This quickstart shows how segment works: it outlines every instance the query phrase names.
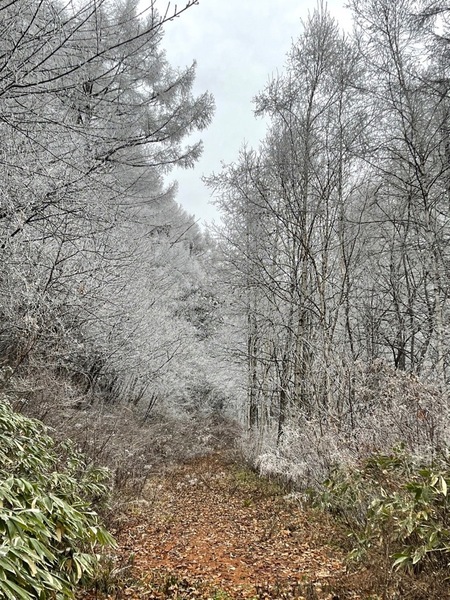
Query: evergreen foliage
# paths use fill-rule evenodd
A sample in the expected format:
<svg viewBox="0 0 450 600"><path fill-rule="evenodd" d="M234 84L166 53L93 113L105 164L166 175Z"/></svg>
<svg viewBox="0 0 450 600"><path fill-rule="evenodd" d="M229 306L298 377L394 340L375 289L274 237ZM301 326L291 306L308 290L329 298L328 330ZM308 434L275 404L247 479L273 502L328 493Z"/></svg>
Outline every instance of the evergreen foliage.
<svg viewBox="0 0 450 600"><path fill-rule="evenodd" d="M85 577L92 574L97 563L96 548L114 543L110 534L100 525L99 518L92 506L106 499L108 488L108 471L93 466L69 443L58 446L49 434L47 428L39 421L27 418L13 411L7 399L2 397L0 404L0 599L23 600L54 598L73 598L74 586Z"/></svg>
<svg viewBox="0 0 450 600"><path fill-rule="evenodd" d="M434 572L438 569L447 567L450 555L449 515L450 501L448 490L450 483L450 466L448 456L439 456L432 465L412 456L401 447L388 454L374 454L357 467L350 470L337 468L325 482L321 494L312 494L319 507L329 511L341 520L351 529L353 548L350 554L350 559L361 560L379 552L387 559L390 568L406 567L414 570Z"/></svg>

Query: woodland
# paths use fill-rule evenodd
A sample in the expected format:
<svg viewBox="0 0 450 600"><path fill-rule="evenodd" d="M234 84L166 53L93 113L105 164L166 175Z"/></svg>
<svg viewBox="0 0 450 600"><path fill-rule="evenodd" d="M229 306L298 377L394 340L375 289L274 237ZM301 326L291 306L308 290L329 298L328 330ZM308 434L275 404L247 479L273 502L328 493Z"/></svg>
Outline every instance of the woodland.
<svg viewBox="0 0 450 600"><path fill-rule="evenodd" d="M181 68L168 63L164 48L164 26L199 2L192 0L176 5L130 0L0 0L0 600L137 598L286 599L450 599L450 397L450 72L450 7L438 0L348 0L354 21L353 32L344 33L321 0L305 19L281 69L254 98L254 112L269 124L257 149L243 145L235 161L205 179L222 219L209 231L179 205L173 168L193 168L202 151L201 134L214 118L214 100L210 93L193 94L196 64Z"/></svg>

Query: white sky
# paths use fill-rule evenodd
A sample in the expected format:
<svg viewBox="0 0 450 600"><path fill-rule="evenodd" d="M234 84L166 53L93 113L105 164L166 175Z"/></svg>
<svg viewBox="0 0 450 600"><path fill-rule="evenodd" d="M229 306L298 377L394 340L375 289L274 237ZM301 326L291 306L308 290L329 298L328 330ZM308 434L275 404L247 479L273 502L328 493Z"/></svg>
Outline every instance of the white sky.
<svg viewBox="0 0 450 600"><path fill-rule="evenodd" d="M301 34L301 23L316 6L316 0L200 0L198 5L192 7L178 18L167 24L163 43L169 62L175 67L184 67L197 60L197 74L194 92L201 93L207 90L213 94L216 104L216 111L212 123L208 129L194 136L195 140L202 139L204 143L203 155L193 170L175 170L170 178L179 181L177 201L190 213L195 215L204 224L220 219L214 206L210 205L210 193L201 180L201 176L220 171L222 161L228 163L236 159L239 149L245 141L255 148L265 132L265 123L253 116L252 98L261 90L276 71L283 71L286 55L292 43ZM343 8L344 0L328 0L328 9L344 27L349 28L350 19L347 10ZM179 1L180 8L184 2Z"/></svg>

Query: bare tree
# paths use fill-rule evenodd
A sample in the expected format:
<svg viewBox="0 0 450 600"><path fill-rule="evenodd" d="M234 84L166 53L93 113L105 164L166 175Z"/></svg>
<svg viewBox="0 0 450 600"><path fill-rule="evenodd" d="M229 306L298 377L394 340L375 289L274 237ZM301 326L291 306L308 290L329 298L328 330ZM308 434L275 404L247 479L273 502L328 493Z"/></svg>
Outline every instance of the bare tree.
<svg viewBox="0 0 450 600"><path fill-rule="evenodd" d="M364 130L364 123L354 91L359 74L359 59L356 51L342 35L324 7L320 5L305 25L303 33L290 52L286 74L272 81L256 100L257 112L271 117L270 129L258 153L242 152L239 163L211 181L221 196L220 205L227 217L223 235L233 254L227 258L245 279L243 283L247 300L249 391L250 415L258 406L260 427L271 423L276 415L279 439L292 410L300 410L309 415L320 414L325 420L335 413L341 400L335 348L339 338L344 356L353 342L349 308L352 271L356 248L349 220L352 204L351 195L360 182L355 174L356 154L353 150Z"/></svg>

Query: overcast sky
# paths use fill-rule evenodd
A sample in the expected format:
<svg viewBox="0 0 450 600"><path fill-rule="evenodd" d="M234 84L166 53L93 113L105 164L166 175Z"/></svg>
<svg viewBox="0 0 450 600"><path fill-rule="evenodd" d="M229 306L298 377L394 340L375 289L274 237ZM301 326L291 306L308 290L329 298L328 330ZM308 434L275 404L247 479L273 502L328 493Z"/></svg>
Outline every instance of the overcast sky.
<svg viewBox="0 0 450 600"><path fill-rule="evenodd" d="M264 135L265 123L253 116L252 98L263 88L272 75L284 69L285 57L293 40L298 38L302 29L301 23L316 6L316 0L200 0L198 5L191 8L178 18L167 24L163 43L170 63L174 66L183 67L197 60L197 74L194 92L201 93L206 90L213 94L216 104L216 111L212 123L206 131L193 137L204 141L203 155L193 170L175 170L171 177L179 182L178 202L190 213L196 215L202 223L217 222L219 218L215 208L210 204L210 193L201 180L202 175L209 175L220 170L222 160L226 163L234 161L244 141L255 148ZM345 0L328 0L328 9L344 26L349 27L349 13L343 7Z"/></svg>

